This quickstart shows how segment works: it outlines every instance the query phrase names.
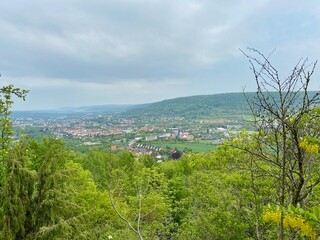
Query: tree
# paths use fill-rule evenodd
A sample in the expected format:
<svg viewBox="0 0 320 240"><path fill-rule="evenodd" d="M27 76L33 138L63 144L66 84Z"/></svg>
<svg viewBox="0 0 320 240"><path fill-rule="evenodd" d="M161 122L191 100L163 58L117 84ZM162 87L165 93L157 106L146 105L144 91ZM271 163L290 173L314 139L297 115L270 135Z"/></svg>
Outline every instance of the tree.
<svg viewBox="0 0 320 240"><path fill-rule="evenodd" d="M244 239L249 236L249 223L245 221L246 211L242 206L244 202L237 192L241 185L244 190L247 186L246 182L247 175L237 169L232 161L227 160L228 156L223 150L212 153L194 154L187 154L182 157L179 162L179 166L174 170L178 175L175 179L176 183L173 190L174 196L173 206L176 207L176 214L180 215L178 224L180 225L177 233L178 239ZM178 178L185 182L182 190L177 183ZM232 158L238 157L231 152Z"/></svg>
<svg viewBox="0 0 320 240"><path fill-rule="evenodd" d="M10 118L11 108L13 103L12 96L16 96L24 100L28 91L16 88L12 85L10 85L0 88L0 179L0 192L1 190L0 199L0 208L3 212L4 220L3 218L0 224L2 228L2 233L6 239L12 239L20 235L24 232L24 221L26 210L24 203L24 201L28 202L28 184L32 173L27 170L26 166L28 163L28 158L25 153L25 143L18 144L12 149L12 135L13 133L12 122Z"/></svg>
<svg viewBox="0 0 320 240"><path fill-rule="evenodd" d="M171 158L176 160L180 158L181 158L182 154L179 150L175 149L172 153L171 156Z"/></svg>
<svg viewBox="0 0 320 240"><path fill-rule="evenodd" d="M256 147L253 149L241 146L240 148L250 153L256 159L255 165L261 168L260 161L268 164L262 168L265 173L274 178L278 193L278 197L276 201L281 207L287 207L290 203L294 206L306 206L308 197L312 194L313 189L320 183L320 177L315 169L320 166L317 162L318 144L317 140L320 135L320 131L310 131L310 127L314 129L319 127L318 123L320 116L319 111L315 108L320 102L320 92L308 92L309 85L315 70L317 62L309 64L307 60L301 59L296 65L289 76L284 79L280 78L278 70L270 63L269 58L258 51L254 49L249 49L252 55L242 52L249 60L255 79L257 87L256 95L254 99L247 99L251 109L253 117L252 123L256 130L252 137L256 143ZM284 240L283 213L280 220L279 238Z"/></svg>
<svg viewBox="0 0 320 240"><path fill-rule="evenodd" d="M32 209L31 205L34 182L36 178L36 172L30 169L31 159L31 155L29 151L28 139L23 139L20 141L15 143L13 147L9 151L7 158L7 182L4 186L3 197L5 200L3 204L5 223L3 227L3 235L8 239L24 239L32 225L31 217L32 213Z"/></svg>
<svg viewBox="0 0 320 240"><path fill-rule="evenodd" d="M88 217L95 207L95 200L98 196L95 185L89 172L83 170L81 166L73 162L77 155L66 149L61 141L53 139L45 139L40 143L31 140L22 133L19 140L13 142L12 137L14 133L10 117L13 95L25 99L27 91L9 85L0 89L0 191L0 239L16 239L90 239L90 232L85 223L92 227L93 217Z"/></svg>
<svg viewBox="0 0 320 240"><path fill-rule="evenodd" d="M165 176L155 165L146 164L145 157L136 158L132 155L127 155L127 153L123 152L118 160L114 161L110 170L110 176L108 180L108 192L110 202L115 212L128 228L123 228L118 234L118 238L125 229L130 229L130 232L126 232L126 238L134 238L134 234L140 239L168 239L168 231L170 204L169 200L165 194L168 188Z"/></svg>

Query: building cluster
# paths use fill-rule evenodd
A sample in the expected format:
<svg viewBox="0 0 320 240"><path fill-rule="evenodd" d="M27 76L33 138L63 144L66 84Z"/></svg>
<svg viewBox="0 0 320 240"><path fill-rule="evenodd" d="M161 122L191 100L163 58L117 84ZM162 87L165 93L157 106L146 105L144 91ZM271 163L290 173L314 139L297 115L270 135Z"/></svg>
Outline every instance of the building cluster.
<svg viewBox="0 0 320 240"><path fill-rule="evenodd" d="M79 145L91 146L108 144L114 150L121 148L126 148L136 154L154 154L160 152L161 148L156 146L155 142L176 140L187 141L213 141L215 144L220 142L229 135L229 132L238 130L242 127L237 121L227 120L187 120L182 117L144 117L131 119L116 115L83 115L77 116L55 117L43 118L20 118L14 120L14 127L28 129L33 133L37 129L45 135L50 133L58 137L69 139L73 139L83 142Z"/></svg>

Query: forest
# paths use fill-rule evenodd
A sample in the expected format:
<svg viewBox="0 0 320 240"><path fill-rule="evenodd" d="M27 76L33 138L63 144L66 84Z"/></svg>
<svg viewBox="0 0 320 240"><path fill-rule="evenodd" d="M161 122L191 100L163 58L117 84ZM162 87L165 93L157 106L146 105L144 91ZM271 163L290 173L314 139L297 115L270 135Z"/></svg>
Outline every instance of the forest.
<svg viewBox="0 0 320 240"><path fill-rule="evenodd" d="M224 118L241 119L243 115L247 115L251 113L247 103L244 93L239 93L228 93L208 95L204 95L184 97L166 100L141 106L138 106L123 113L121 113L125 116L164 116L170 117L179 116L190 120L194 119L209 118L213 119L218 118ZM247 94L247 98L252 98L256 94L251 92Z"/></svg>
<svg viewBox="0 0 320 240"><path fill-rule="evenodd" d="M115 152L93 150L86 153L79 153L67 147L60 139L48 138L41 140L32 139L22 131L18 141L12 141L13 129L10 114L14 95L24 100L28 92L10 85L1 88L0 111L0 239L141 239L284 239L318 239L320 235L320 157L319 153L320 127L320 92L309 92L308 88L316 66L302 61L295 66L288 78L280 79L277 71L263 54L253 51L262 60L246 55L252 68L257 86L257 91L253 99L247 98L247 103L252 115L253 134L244 130L226 139L224 143L215 150L205 153L187 153L177 160L169 160L158 163L148 156L135 156L131 153L123 150Z"/></svg>

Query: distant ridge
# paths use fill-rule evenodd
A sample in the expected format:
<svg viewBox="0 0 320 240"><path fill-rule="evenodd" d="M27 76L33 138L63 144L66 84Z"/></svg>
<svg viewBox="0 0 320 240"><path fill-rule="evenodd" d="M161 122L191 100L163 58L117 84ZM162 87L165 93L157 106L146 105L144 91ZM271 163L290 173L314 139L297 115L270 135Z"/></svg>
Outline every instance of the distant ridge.
<svg viewBox="0 0 320 240"><path fill-rule="evenodd" d="M149 104L142 108L138 109L133 109L123 113L128 116L153 116L157 117L162 116L175 116L184 117L187 119L193 119L208 118L212 119L219 118L242 119L246 115L252 115L251 111L249 107L248 101L252 101L256 96L256 92L247 92L245 93L242 92L238 93L227 93L207 95L201 95L171 99ZM274 99L278 99L278 92L270 92ZM303 96L303 93L298 95L296 104L298 104ZM310 97L317 92L314 91L309 91L308 93Z"/></svg>
<svg viewBox="0 0 320 240"><path fill-rule="evenodd" d="M123 113L128 116L178 116L188 118L192 118L211 117L209 118L222 117L232 118L234 117L241 116L244 114L249 114L249 109L247 101L245 97L244 93L222 93L224 94L201 95L177 98L171 99L149 104L142 108L137 109L133 109ZM253 98L255 95L255 93L246 93L247 98Z"/></svg>
<svg viewBox="0 0 320 240"><path fill-rule="evenodd" d="M58 112L62 112L81 113L110 113L108 114L120 113L128 111L128 110L142 107L144 104L139 105L137 104L109 104L107 105L99 105L89 106L85 106L70 108L64 108L56 110Z"/></svg>
<svg viewBox="0 0 320 240"><path fill-rule="evenodd" d="M164 116L173 117L182 117L194 119L199 118L215 118L217 117L232 118L246 114L249 112L248 105L245 98L244 93L221 93L223 94L202 95L174 98L153 103L139 104L112 104L108 105L86 106L65 108L50 110L26 111L13 111L13 117L16 118L24 117L41 118L47 118L63 116L76 116L86 114L92 114L96 115L101 114L120 114L125 117L139 117L143 116L154 117ZM246 93L249 97L253 97L255 93Z"/></svg>
<svg viewBox="0 0 320 240"><path fill-rule="evenodd" d="M107 105L86 106L76 107L69 107L57 109L45 110L23 111L13 111L13 117L16 118L26 117L37 118L49 118L63 116L76 116L86 114L117 114L125 112L131 109L136 109L147 106L144 104L137 105L132 104L111 104Z"/></svg>
<svg viewBox="0 0 320 240"><path fill-rule="evenodd" d="M145 117L143 116L154 117L166 116L169 117L183 117L187 119L213 119L218 118L243 119L243 115L251 115L251 114L246 97L251 100L256 96L255 92L242 93L227 93L207 95L201 95L175 98L147 104L130 104L87 106L72 108L66 108L53 110L33 111L23 111L13 112L13 117L38 117L40 118L44 116L51 117L90 114L96 115L101 114L119 114L125 117ZM311 95L316 92L310 91ZM277 93L275 91L274 93L276 98Z"/></svg>

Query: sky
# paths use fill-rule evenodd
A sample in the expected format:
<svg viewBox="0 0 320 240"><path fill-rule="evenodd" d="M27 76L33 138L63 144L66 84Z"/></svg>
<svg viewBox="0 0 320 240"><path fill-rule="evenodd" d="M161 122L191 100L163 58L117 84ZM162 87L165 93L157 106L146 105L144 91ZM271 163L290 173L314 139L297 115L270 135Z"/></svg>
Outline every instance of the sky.
<svg viewBox="0 0 320 240"><path fill-rule="evenodd" d="M300 1L292 0L128 0L0 0L0 61L1 85L11 84L30 91L25 102L16 99L14 110L52 109L66 107L112 104L130 104L149 103L184 96L248 91L255 91L255 81L247 59L239 49L254 48L267 55L275 50L270 59L283 77L287 76L295 64L302 58L308 58L310 62L320 59L320 2L316 0ZM320 90L320 79L316 78L311 81L310 90Z"/></svg>

